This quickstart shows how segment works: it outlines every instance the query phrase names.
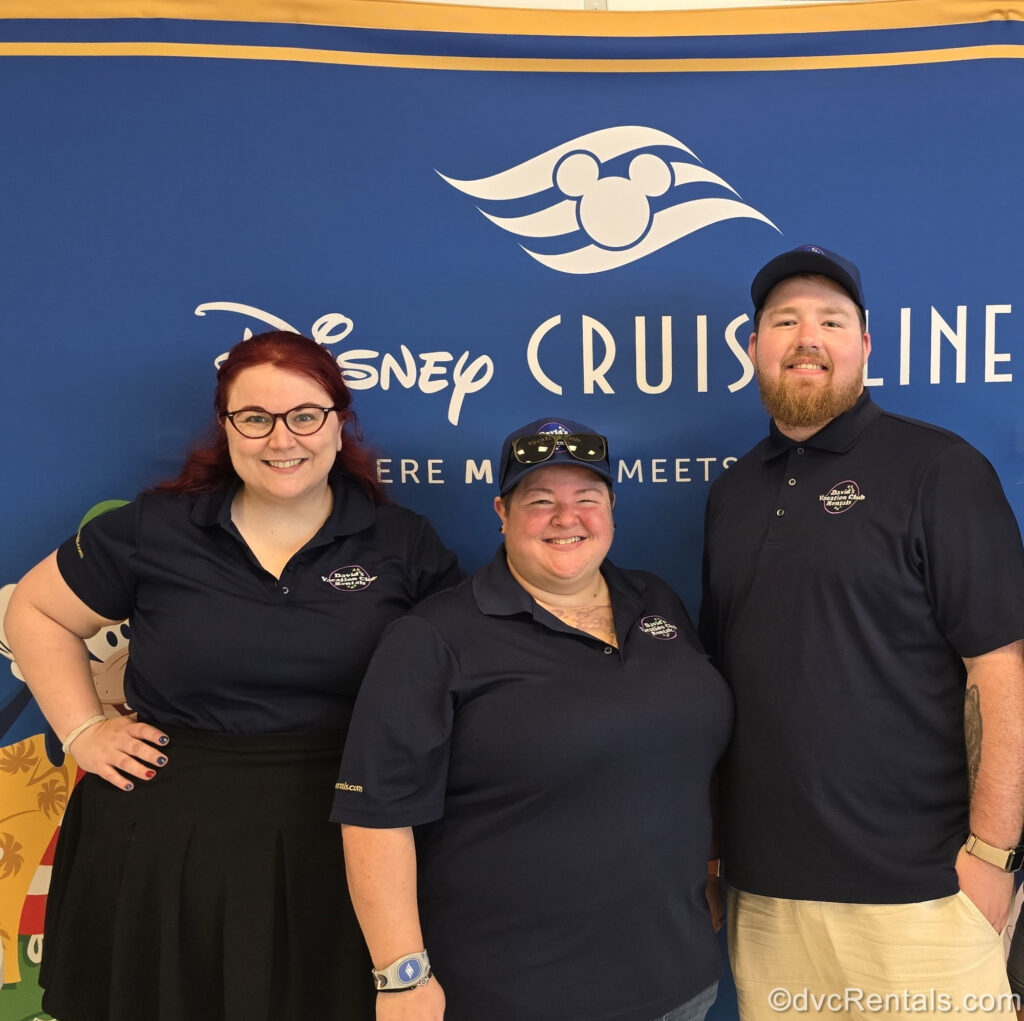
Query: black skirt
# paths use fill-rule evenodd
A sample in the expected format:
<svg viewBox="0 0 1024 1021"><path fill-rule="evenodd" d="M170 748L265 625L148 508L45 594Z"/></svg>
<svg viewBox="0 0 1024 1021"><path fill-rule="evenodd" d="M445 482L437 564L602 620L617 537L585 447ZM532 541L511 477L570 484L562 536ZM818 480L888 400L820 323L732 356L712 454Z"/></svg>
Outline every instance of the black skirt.
<svg viewBox="0 0 1024 1021"><path fill-rule="evenodd" d="M152 781L136 781L134 792L123 792L88 773L72 793L58 843L48 899L40 980L44 1009L62 1021L301 1021L320 1016L335 1021L373 1021L375 1001L369 959L347 893L339 827L328 820L341 749L336 738L318 735L228 735L167 729L169 762Z"/></svg>

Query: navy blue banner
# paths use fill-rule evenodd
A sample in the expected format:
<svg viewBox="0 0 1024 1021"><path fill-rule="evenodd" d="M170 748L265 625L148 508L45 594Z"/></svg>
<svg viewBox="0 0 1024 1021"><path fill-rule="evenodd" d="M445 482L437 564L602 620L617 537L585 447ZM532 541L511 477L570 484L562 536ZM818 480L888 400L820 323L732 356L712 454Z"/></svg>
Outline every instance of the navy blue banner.
<svg viewBox="0 0 1024 1021"><path fill-rule="evenodd" d="M499 441L511 427L541 416L571 416L608 434L617 478L615 561L660 572L697 611L702 513L709 482L759 439L767 425L746 351L752 315L747 287L755 269L778 251L811 241L849 255L862 269L874 343L867 378L880 405L955 429L993 460L1018 515L1024 510L1021 401L1021 130L1024 40L1020 18L981 2L812 5L791 10L608 16L494 12L377 2L303 5L302 23L289 5L177 2L143 20L114 0L76 5L75 16L39 18L13 0L13 16L0 20L0 225L3 366L0 377L7 482L0 508L0 585L7 586L72 532L90 509L174 474L191 439L209 424L215 360L246 335L276 325L313 335L337 357L354 389L358 414L395 499L427 514L470 569L490 558L499 539L491 502ZM12 665L0 667L0 784L27 782L33 771L5 767L3 755L42 740L46 727ZM5 981L18 971L17 950L6 944ZM41 836L19 853L35 868ZM125 637L105 636L111 654Z"/></svg>

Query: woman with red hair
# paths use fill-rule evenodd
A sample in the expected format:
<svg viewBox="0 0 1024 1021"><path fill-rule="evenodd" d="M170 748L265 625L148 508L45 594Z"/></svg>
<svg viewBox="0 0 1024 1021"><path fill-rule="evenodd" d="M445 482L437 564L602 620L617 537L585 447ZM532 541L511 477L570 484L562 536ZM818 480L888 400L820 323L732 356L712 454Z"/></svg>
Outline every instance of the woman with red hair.
<svg viewBox="0 0 1024 1021"><path fill-rule="evenodd" d="M314 1017L371 1021L374 1011L368 958L349 902L338 830L328 822L335 775L356 692L376 641L387 624L425 596L462 578L454 557L423 518L387 502L356 430L351 398L335 359L311 339L274 331L237 344L218 371L213 438L190 453L178 477L91 521L19 582L4 622L17 660L45 716L86 774L69 801L51 881L41 974L44 1009L65 1021L293 1021ZM104 719L92 684L83 639L127 616L134 627L124 691L138 718Z"/></svg>

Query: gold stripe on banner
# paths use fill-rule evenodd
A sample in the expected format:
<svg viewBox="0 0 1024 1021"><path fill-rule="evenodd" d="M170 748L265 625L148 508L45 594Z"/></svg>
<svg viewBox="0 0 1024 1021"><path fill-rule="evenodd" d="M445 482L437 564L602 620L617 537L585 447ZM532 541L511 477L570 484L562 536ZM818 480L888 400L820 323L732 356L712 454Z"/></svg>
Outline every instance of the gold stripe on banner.
<svg viewBox="0 0 1024 1021"><path fill-rule="evenodd" d="M155 19L274 23L392 30L539 36L632 37L761 35L919 28L993 21L1024 21L1024 4L995 5L987 0L885 0L830 4L788 4L784 6L698 10L624 12L594 11L545 11L386 0L3 0L1 17L40 19Z"/></svg>
<svg viewBox="0 0 1024 1021"><path fill-rule="evenodd" d="M506 72L647 73L797 71L918 65L963 61L1024 58L1024 45L980 46L889 53L818 56L705 59L558 59L458 57L357 52L282 47L168 43L0 43L0 56L45 57L160 57L286 61L324 64L416 69Z"/></svg>

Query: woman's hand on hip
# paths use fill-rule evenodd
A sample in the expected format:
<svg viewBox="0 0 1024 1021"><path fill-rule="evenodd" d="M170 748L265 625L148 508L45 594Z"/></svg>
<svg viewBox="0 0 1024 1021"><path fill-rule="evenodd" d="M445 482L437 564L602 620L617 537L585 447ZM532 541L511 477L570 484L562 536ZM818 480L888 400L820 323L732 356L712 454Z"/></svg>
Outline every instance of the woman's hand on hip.
<svg viewBox="0 0 1024 1021"><path fill-rule="evenodd" d="M156 774L156 770L168 762L164 749L168 741L168 736L154 726L139 722L130 717L119 717L98 723L82 732L71 744L70 753L84 770L94 773L121 790L129 791L133 789L135 779L143 781L151 780Z"/></svg>

